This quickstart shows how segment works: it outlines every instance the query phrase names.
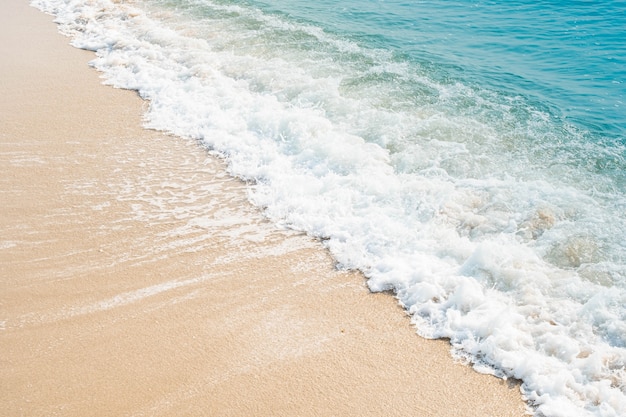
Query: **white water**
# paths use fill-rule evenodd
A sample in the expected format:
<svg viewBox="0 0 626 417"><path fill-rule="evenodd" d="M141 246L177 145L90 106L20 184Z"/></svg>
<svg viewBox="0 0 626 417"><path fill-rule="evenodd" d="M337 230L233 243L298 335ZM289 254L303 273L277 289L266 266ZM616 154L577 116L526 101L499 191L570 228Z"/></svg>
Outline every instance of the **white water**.
<svg viewBox="0 0 626 417"><path fill-rule="evenodd" d="M56 15L62 31L72 37L74 46L97 51L93 65L103 72L109 85L137 90L150 104L145 126L199 139L228 160L230 173L250 181L250 197L274 222L321 237L341 267L363 270L373 291L394 289L401 303L411 312L419 333L427 337L449 337L457 354L475 363L481 370L524 380L523 391L540 416L626 416L626 268L624 264L625 200L619 185L600 171L571 163L573 156L593 158L601 148L582 140L579 131L568 125L553 128L550 113L527 105L518 97L491 97L496 93L472 89L461 83L442 83L384 51L364 48L353 42L327 34L323 30L248 8L199 1L221 17L210 19L137 2L137 8L105 0L35 0L34 5ZM424 103L416 106L410 97L425 90ZM415 90L397 89L408 79ZM510 114L525 111L525 123ZM533 141L546 135L550 139L538 145Z"/></svg>

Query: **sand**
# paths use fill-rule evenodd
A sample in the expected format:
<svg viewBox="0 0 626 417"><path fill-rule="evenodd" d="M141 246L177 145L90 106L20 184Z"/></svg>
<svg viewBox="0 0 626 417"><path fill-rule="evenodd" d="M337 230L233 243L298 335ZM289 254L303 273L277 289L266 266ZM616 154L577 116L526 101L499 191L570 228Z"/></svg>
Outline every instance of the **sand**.
<svg viewBox="0 0 626 417"><path fill-rule="evenodd" d="M361 274L337 271L320 243L299 233L276 229L246 200L246 185L225 175L225 166L194 142L141 129L142 110L146 105L135 93L102 85L98 73L87 65L93 54L70 47L48 16L29 6L26 0L0 1L0 353L0 416L393 416L523 416L525 411L518 386L477 372L452 360L447 341L430 341L418 337L407 316L390 294L369 294Z"/></svg>

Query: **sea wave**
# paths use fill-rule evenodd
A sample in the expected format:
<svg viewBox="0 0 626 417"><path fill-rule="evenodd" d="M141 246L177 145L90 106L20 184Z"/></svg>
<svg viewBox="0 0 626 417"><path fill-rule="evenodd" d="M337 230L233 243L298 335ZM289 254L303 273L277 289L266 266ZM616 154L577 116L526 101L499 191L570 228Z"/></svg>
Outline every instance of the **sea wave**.
<svg viewBox="0 0 626 417"><path fill-rule="evenodd" d="M209 149L227 160L229 172L249 182L250 198L277 224L306 232L321 239L342 268L362 270L372 291L393 290L424 337L449 338L457 355L498 376L523 380L522 391L539 416L617 416L626 414L626 250L622 239L626 231L623 146L593 140L588 131L562 121L548 107L522 94L499 90L454 76L447 65L430 64L288 16L237 2L202 0L116 2L109 0L34 0L33 5L55 15L62 32L72 37L72 45L97 52L91 64L103 72L107 84L138 91L150 104L144 120L147 127L201 140Z"/></svg>

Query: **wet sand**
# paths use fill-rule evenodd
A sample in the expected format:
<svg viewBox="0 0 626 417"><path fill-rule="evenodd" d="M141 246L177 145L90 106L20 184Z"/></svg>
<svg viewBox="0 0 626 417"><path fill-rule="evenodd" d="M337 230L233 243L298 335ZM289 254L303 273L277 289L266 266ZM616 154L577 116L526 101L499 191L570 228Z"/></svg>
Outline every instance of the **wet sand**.
<svg viewBox="0 0 626 417"><path fill-rule="evenodd" d="M28 6L27 0L1 0L0 5L0 269L0 415L5 416L439 416L523 416L525 410L518 387L453 362L447 342L421 339L393 296L368 293L362 274L337 271L320 243L299 233L275 229L246 199L245 185L225 175L224 165L193 142L141 129L142 100L135 93L103 86L97 72L86 65L94 54L68 46L69 39L57 34L52 18Z"/></svg>

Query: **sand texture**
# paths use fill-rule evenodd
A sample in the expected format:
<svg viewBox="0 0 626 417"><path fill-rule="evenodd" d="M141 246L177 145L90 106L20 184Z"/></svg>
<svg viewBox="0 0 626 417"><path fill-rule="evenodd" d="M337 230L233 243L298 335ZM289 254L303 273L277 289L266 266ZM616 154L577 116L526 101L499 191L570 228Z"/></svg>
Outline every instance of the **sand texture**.
<svg viewBox="0 0 626 417"><path fill-rule="evenodd" d="M247 200L245 185L225 175L225 166L193 142L141 129L141 113L146 104L135 93L102 85L97 72L86 65L94 54L68 46L69 39L57 34L52 18L27 5L27 0L0 1L0 381L0 416L285 416L523 416L525 410L518 387L453 362L446 341L427 341L417 336L406 315L390 295L368 293L361 274L335 271L332 260L319 242L295 232L275 229Z"/></svg>

